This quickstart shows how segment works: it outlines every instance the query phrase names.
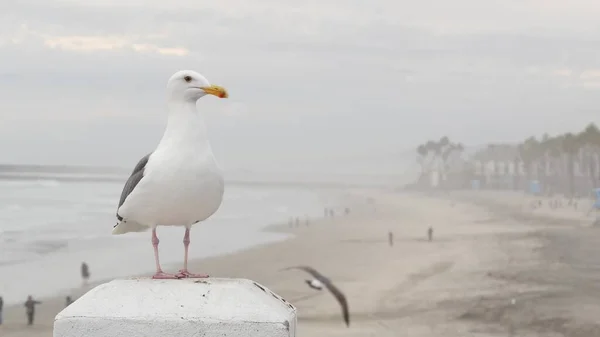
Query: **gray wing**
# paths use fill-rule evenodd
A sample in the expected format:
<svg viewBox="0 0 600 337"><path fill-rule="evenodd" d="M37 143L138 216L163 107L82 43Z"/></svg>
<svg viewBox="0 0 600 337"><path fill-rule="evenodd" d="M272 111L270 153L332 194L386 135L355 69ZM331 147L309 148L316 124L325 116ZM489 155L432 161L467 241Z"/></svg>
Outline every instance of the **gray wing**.
<svg viewBox="0 0 600 337"><path fill-rule="evenodd" d="M149 158L152 153L149 153L140 159L134 168L130 176L126 182L124 187L122 191L117 210L116 216L119 221L122 221L123 219L118 213L118 209L122 206L126 199L129 195L134 189L142 178L144 174L144 170Z"/></svg>
<svg viewBox="0 0 600 337"><path fill-rule="evenodd" d="M339 303L341 307L343 315L344 321L348 327L350 323L349 309L346 297L330 280L313 268L308 266L296 266L294 267L285 268L284 270L295 269L303 270L311 275L325 285L328 290L329 290Z"/></svg>
<svg viewBox="0 0 600 337"><path fill-rule="evenodd" d="M282 270L286 270L297 269L302 270L308 273L316 279L320 281L322 284L331 283L330 280L313 268L308 266L292 266L294 267L289 267Z"/></svg>

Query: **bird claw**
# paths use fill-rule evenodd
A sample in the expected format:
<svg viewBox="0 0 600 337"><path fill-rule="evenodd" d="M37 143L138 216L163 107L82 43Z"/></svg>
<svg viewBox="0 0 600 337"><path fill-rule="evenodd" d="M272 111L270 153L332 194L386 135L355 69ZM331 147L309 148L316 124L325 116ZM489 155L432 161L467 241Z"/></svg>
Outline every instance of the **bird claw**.
<svg viewBox="0 0 600 337"><path fill-rule="evenodd" d="M170 274L162 272L157 272L156 274L151 277L154 279L178 279L183 278L178 275L180 274Z"/></svg>
<svg viewBox="0 0 600 337"><path fill-rule="evenodd" d="M204 274L193 274L186 270L180 270L178 274L175 274L180 278L208 278L209 276L210 275Z"/></svg>

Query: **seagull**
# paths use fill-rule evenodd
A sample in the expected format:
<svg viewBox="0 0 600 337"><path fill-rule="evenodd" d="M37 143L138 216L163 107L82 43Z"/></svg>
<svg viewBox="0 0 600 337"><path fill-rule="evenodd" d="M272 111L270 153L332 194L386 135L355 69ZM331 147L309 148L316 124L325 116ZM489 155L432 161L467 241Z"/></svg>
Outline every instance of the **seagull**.
<svg viewBox="0 0 600 337"><path fill-rule="evenodd" d="M315 281L319 282L319 284L323 285L327 288L340 304L342 311L344 320L348 328L350 324L350 320L348 304L345 295L336 287L335 287L331 281L313 268L308 266L297 266L293 267L289 267L281 270L299 269L306 272L315 278L312 281L306 280L312 288L311 283Z"/></svg>
<svg viewBox="0 0 600 337"><path fill-rule="evenodd" d="M203 116L197 111L196 104L199 99L207 95L213 95L220 98L228 98L228 93L224 88L210 84L207 79L195 71L183 70L172 75L167 84L167 97L168 115L166 128L162 138L154 151L142 157L135 166L122 191L116 214L117 222L112 231L113 235L145 231L151 228L156 268L155 279L204 278L209 276L204 274L193 274L188 271L188 249L190 241L190 230L193 225L205 220L216 212L222 201L224 190L224 179L212 151L208 138ZM184 243L184 259L183 268L176 275L163 272L159 260L157 226L185 226Z"/></svg>

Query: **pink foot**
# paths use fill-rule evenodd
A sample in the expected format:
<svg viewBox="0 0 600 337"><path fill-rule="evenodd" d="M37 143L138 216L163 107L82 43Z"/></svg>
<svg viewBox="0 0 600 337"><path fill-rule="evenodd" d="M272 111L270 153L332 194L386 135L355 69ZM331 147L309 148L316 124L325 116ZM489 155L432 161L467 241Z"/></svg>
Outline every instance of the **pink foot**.
<svg viewBox="0 0 600 337"><path fill-rule="evenodd" d="M208 278L209 276L210 275L204 274L193 274L186 270L180 270L178 274L176 275L180 278Z"/></svg>
<svg viewBox="0 0 600 337"><path fill-rule="evenodd" d="M182 278L179 274L173 275L175 274L170 274L162 272L158 272L151 278L156 279L177 279Z"/></svg>

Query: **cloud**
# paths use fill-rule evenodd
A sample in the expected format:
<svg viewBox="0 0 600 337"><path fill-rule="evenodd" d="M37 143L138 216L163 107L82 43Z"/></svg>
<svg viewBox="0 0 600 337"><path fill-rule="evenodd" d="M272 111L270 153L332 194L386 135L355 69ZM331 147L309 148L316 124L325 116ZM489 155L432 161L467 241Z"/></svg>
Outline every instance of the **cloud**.
<svg viewBox="0 0 600 337"><path fill-rule="evenodd" d="M600 64L600 54L595 27L600 5L586 0L509 2L500 0L408 1L309 0L301 2L286 0L199 2L195 0L164 1L70 0L4 0L0 2L0 87L1 143L12 144L23 133L36 135L17 151L0 147L8 160L33 162L39 159L40 145L47 144L44 160L125 161L146 150L164 127L165 113L164 90L166 80L176 69L197 69L213 82L225 86L231 93L230 101L203 100L199 108L204 111L217 154L231 166L275 165L279 158L330 158L335 165L335 157L380 149L384 154L403 147L411 148L422 139L447 134L466 143L498 139L518 139L535 132L563 129L568 126L561 117L576 106L579 112L600 104L596 94ZM568 121L574 125L589 122L590 114L571 113ZM252 163L248 153L264 159ZM95 155L69 155L93 150ZM121 145L127 135L127 146Z"/></svg>
<svg viewBox="0 0 600 337"><path fill-rule="evenodd" d="M112 51L122 49L129 49L141 53L156 53L164 55L181 56L187 56L190 52L188 49L180 47L161 47L153 44L145 43L137 43L129 38L117 36L59 36L55 37L51 36L44 38L44 45L54 49L59 49L77 52L87 52Z"/></svg>

